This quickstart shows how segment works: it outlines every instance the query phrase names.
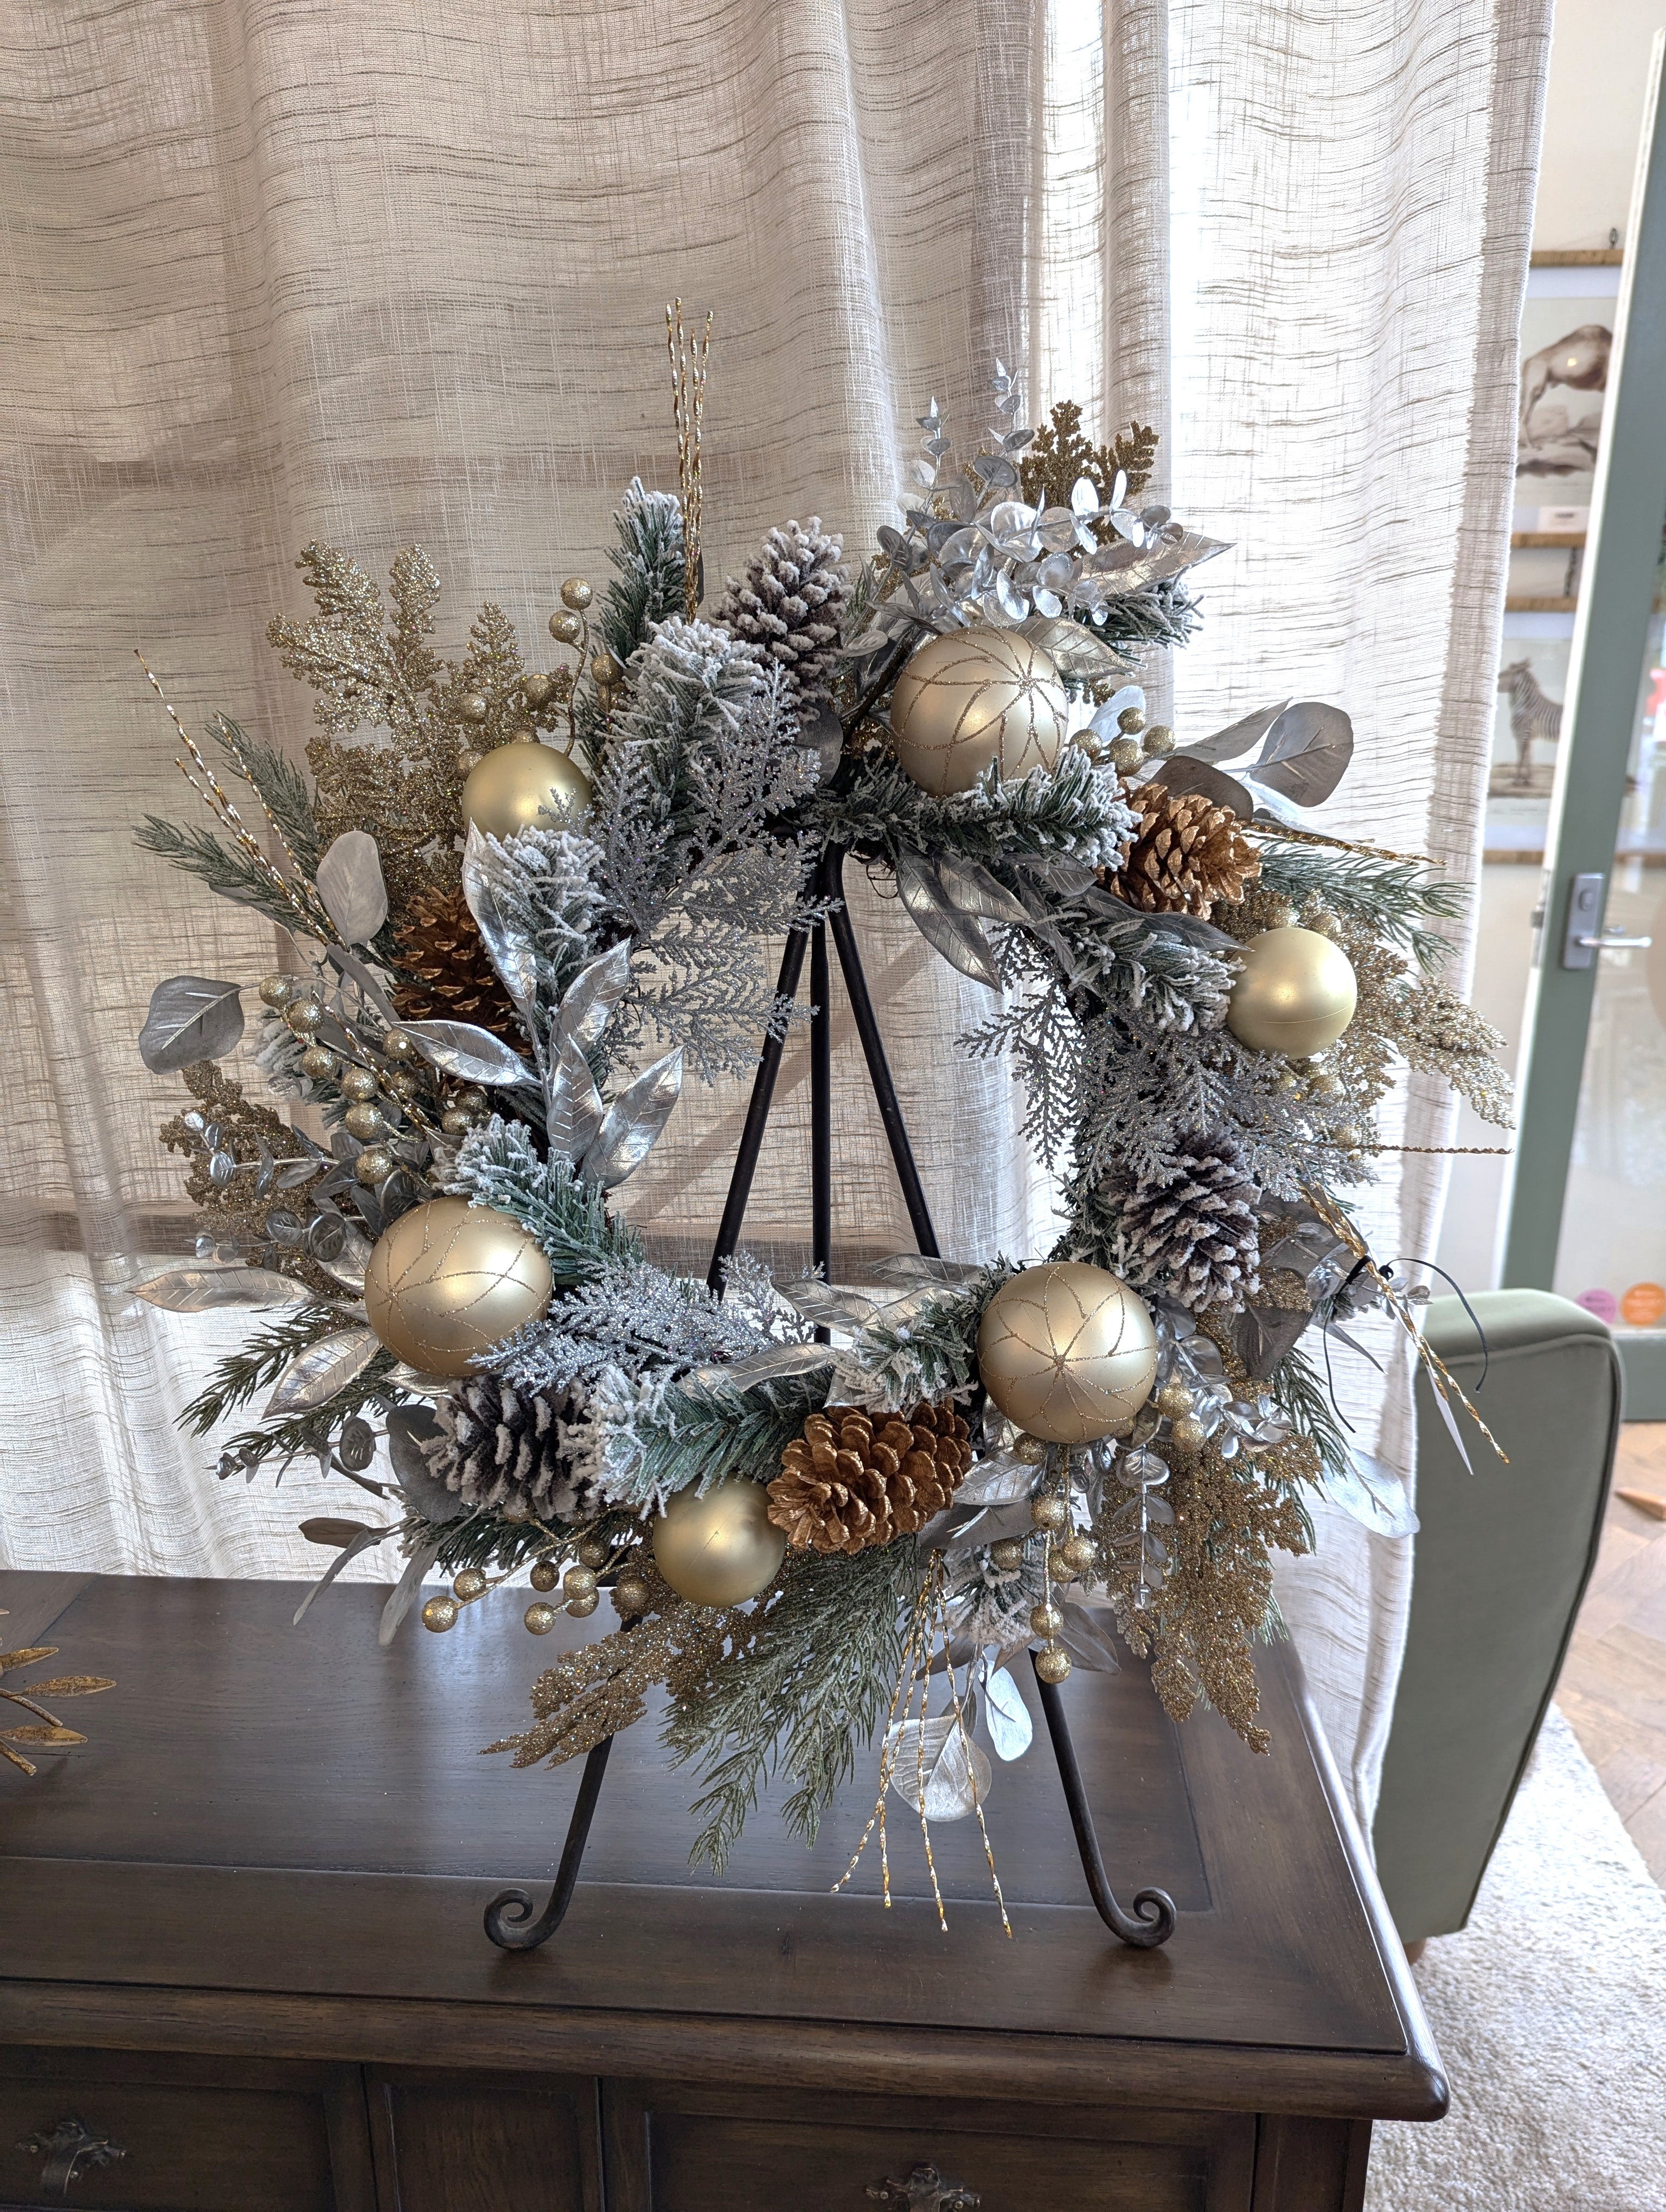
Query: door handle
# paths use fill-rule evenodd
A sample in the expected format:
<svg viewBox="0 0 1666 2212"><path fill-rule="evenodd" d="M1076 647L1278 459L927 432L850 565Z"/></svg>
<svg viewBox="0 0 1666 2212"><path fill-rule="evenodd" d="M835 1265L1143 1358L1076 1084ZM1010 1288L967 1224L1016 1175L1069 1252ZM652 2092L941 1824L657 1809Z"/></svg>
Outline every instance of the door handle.
<svg viewBox="0 0 1666 2212"><path fill-rule="evenodd" d="M1652 938L1605 927L1601 920L1606 902L1604 874L1598 872L1577 874L1569 882L1565 932L1561 945L1560 965L1566 970L1590 970L1601 951L1651 948Z"/></svg>
<svg viewBox="0 0 1666 2212"><path fill-rule="evenodd" d="M1597 951L1651 948L1653 937L1646 935L1627 935L1617 930L1606 930L1599 934L1578 936L1573 942L1580 946Z"/></svg>

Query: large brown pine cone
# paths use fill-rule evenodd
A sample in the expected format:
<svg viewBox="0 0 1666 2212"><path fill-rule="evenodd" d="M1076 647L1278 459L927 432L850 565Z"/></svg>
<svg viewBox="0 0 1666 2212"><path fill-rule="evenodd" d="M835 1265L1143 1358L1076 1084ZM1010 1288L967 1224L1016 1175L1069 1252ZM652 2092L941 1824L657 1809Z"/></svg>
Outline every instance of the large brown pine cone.
<svg viewBox="0 0 1666 2212"><path fill-rule="evenodd" d="M1140 830L1122 869L1110 887L1124 902L1148 912L1191 912L1207 919L1215 901L1236 905L1259 872L1259 857L1239 828L1237 816L1199 793L1173 793L1154 780L1139 786L1129 796L1140 811Z"/></svg>
<svg viewBox="0 0 1666 2212"><path fill-rule="evenodd" d="M920 1404L909 1416L834 1406L807 1417L803 1435L785 1447L781 1473L769 1486L769 1517L797 1548L850 1554L917 1530L944 1508L971 1464L968 1425L949 1401Z"/></svg>
<svg viewBox="0 0 1666 2212"><path fill-rule="evenodd" d="M474 1024L518 1046L523 1036L511 1001L491 962L461 891L436 889L413 895L395 936L404 977L393 994L398 1013L405 1020L454 1020Z"/></svg>

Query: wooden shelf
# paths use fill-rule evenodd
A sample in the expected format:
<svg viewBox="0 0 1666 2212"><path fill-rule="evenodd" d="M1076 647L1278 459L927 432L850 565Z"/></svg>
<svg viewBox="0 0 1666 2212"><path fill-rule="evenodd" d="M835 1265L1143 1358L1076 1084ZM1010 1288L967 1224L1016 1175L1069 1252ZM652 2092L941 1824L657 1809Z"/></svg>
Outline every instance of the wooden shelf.
<svg viewBox="0 0 1666 2212"><path fill-rule="evenodd" d="M1511 542L1512 549L1554 549L1568 550L1583 549L1588 541L1584 532L1553 532L1523 531L1511 532Z"/></svg>
<svg viewBox="0 0 1666 2212"><path fill-rule="evenodd" d="M1623 249L1618 248L1534 251L1530 255L1530 267L1579 267L1618 266L1623 264Z"/></svg>
<svg viewBox="0 0 1666 2212"><path fill-rule="evenodd" d="M1505 609L1506 612L1547 612L1572 614L1577 611L1578 600L1572 597L1529 594L1511 594L1506 596Z"/></svg>

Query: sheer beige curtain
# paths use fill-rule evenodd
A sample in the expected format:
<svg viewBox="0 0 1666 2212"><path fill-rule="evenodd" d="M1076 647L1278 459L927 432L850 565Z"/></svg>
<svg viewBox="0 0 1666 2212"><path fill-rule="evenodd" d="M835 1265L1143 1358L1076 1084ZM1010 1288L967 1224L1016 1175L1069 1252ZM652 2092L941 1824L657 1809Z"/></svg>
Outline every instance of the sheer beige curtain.
<svg viewBox="0 0 1666 2212"><path fill-rule="evenodd" d="M0 78L3 592L4 1391L0 1559L183 1572L295 1572L313 1562L292 1524L320 1494L314 1477L231 1494L174 1420L210 1355L239 1333L134 1307L135 1256L179 1246L186 1225L153 1129L175 1102L132 1050L151 983L170 971L257 975L272 959L271 933L131 848L133 819L192 806L130 654L141 644L191 720L218 708L298 751L309 707L264 646L266 619L301 603L293 554L315 536L350 547L378 571L402 544L425 544L447 583L442 650L489 597L538 641L563 572L599 569L612 500L630 473L673 482L660 318L672 294L715 315L705 491L709 568L733 567L769 522L815 511L860 545L888 514L930 394L973 428L994 355L1025 367L1032 406L1074 395L1093 418L1168 418L1173 360L1176 499L1241 547L1209 576L1211 618L1179 684L1187 727L1283 689L1347 698L1361 725L1356 819L1469 865L1510 447L1509 374L1547 0L1377 0L1243 12L1219 0L616 0L606 8L237 0L45 1L10 11ZM858 884L858 915L945 1249L1034 1251L1046 1231L1046 1187L1025 1158L1013 1087L947 1042L980 1009L885 902ZM739 1099L691 1097L629 1202L666 1250L694 1253L719 1206ZM868 1249L907 1240L841 1002L836 1003L840 1222ZM757 1200L756 1235L775 1248L803 1240L804 1066L793 1049ZM1336 1613L1335 1721L1351 1746L1361 1678L1391 1680L1393 1639L1371 1626L1377 1571L1352 1566ZM1437 1180L1390 1182L1389 1244L1427 1245ZM1395 1380L1385 1448L1408 1452L1402 1378ZM1410 1135L1438 1142L1434 1103L1416 1097Z"/></svg>

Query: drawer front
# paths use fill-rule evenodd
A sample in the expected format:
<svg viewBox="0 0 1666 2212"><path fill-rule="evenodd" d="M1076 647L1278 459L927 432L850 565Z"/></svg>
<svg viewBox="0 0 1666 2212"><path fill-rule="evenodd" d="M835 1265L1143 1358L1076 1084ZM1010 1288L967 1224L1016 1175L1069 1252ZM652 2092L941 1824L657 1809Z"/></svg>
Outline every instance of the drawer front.
<svg viewBox="0 0 1666 2212"><path fill-rule="evenodd" d="M609 2212L873 2212L876 2203L904 2212L1034 2212L1044 2205L1066 2212L1249 2212L1256 2123L1239 2116L1061 2112L1043 2107L859 2098L739 2095L632 2084L611 2086L607 2094Z"/></svg>
<svg viewBox="0 0 1666 2212"><path fill-rule="evenodd" d="M78 2206L85 2212L372 2212L368 2146L362 2089L354 2069L35 2050L0 2052L0 2206Z"/></svg>
<svg viewBox="0 0 1666 2212"><path fill-rule="evenodd" d="M599 2127L597 2085L587 2077L496 2075L475 2081L452 2073L374 2069L368 2076L380 2212L601 2212Z"/></svg>

